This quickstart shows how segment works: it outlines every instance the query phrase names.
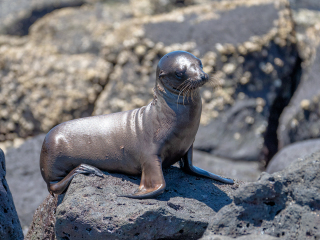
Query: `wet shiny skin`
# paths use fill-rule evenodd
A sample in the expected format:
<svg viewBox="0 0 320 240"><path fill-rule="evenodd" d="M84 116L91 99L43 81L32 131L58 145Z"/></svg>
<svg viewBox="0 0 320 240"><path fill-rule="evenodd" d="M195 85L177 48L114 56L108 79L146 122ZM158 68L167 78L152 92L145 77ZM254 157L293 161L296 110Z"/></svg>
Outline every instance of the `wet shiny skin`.
<svg viewBox="0 0 320 240"><path fill-rule="evenodd" d="M192 145L199 126L201 111L201 98L197 92L199 87L208 81L208 75L202 71L202 65L200 60L189 53L181 51L177 51L165 55L159 62L157 70L154 100L145 107L129 111L105 115L89 117L70 121L61 124L52 129L47 135L44 141L40 158L40 167L42 175L48 186L48 190L52 193L60 194L65 190L74 176L79 173L93 173L99 175L98 169L96 173L89 167L83 166L79 168L80 164L86 164L105 171L132 174L142 174L140 187L136 193L126 197L139 198L145 198L154 197L164 191L165 183L162 172L162 167L167 167L181 160L183 161L183 169L190 173L208 177L228 183L232 180L225 179L192 166ZM192 92L192 98L188 95Z"/></svg>

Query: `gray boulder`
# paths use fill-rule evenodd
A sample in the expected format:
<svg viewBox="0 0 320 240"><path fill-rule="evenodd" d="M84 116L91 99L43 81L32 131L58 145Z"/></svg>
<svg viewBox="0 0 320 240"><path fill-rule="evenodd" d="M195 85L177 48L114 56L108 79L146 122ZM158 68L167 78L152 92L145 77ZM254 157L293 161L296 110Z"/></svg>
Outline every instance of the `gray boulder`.
<svg viewBox="0 0 320 240"><path fill-rule="evenodd" d="M18 216L15 207L11 193L5 177L6 177L5 157L3 152L1 148L0 151L0 206L0 238L4 240L20 240L24 239L22 230Z"/></svg>
<svg viewBox="0 0 320 240"><path fill-rule="evenodd" d="M58 199L49 196L36 212L28 234L26 239L38 239L42 237L54 227L57 239L174 239L178 238L189 239L200 239L213 216L224 206L230 204L233 193L243 182L237 182L233 185L225 185L209 179L195 177L186 174L177 167L172 167L164 171L164 175L167 185L166 191L155 199L138 200L116 196L131 193L139 186L139 177L114 174L105 175L103 178L80 175L75 177L64 196L59 196L63 199L60 205ZM51 221L54 216L54 207L58 203L55 216L55 220ZM55 222L54 226L47 224L43 225L43 222ZM50 212L45 207L51 204Z"/></svg>
<svg viewBox="0 0 320 240"><path fill-rule="evenodd" d="M294 143L287 146L282 149L272 158L267 167L266 172L272 174L272 173L280 171L284 169L292 163L297 161L305 157L311 153L316 152L320 150L320 139L312 139Z"/></svg>
<svg viewBox="0 0 320 240"><path fill-rule="evenodd" d="M283 239L319 239L320 235L320 197L319 193L320 189L320 151L315 153L292 164L284 170L271 175L267 173L262 174L259 181L252 183L248 183L237 190L235 194L233 203L223 208L215 215L213 220L210 224L205 235L213 234L220 234L232 237L237 237L249 234L266 234Z"/></svg>

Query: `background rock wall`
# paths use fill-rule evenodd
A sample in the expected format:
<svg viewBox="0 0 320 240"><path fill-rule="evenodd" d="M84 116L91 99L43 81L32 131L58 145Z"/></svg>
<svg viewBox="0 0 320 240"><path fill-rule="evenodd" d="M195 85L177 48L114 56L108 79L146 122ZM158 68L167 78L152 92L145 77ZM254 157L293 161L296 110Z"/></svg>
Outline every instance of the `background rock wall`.
<svg viewBox="0 0 320 240"><path fill-rule="evenodd" d="M47 131L57 124L75 118L127 110L143 106L153 99L152 91L156 66L159 59L168 52L179 49L189 51L202 59L205 69L220 87L216 92L213 85L202 88L203 102L202 126L195 144L196 148L218 156L242 160L251 160L270 159L277 150L276 137L277 121L282 110L288 103L299 81L296 77L301 61L298 53L292 18L286 1L269 1L243 0L239 1L208 2L177 9L158 15L146 15L137 19L130 9L136 2L83 4L80 8L67 8L54 11L37 20L28 30L28 35L22 38L2 36L0 43L1 109L0 141L12 140L18 137L25 137Z"/></svg>

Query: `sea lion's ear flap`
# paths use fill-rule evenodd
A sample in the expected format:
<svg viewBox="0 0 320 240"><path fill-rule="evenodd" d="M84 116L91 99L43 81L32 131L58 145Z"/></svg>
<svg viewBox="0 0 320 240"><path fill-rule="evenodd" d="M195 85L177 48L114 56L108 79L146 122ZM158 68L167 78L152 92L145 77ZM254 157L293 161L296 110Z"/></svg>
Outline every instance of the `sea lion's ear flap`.
<svg viewBox="0 0 320 240"><path fill-rule="evenodd" d="M158 78L159 76L159 78L165 76L167 74L162 70L160 70Z"/></svg>

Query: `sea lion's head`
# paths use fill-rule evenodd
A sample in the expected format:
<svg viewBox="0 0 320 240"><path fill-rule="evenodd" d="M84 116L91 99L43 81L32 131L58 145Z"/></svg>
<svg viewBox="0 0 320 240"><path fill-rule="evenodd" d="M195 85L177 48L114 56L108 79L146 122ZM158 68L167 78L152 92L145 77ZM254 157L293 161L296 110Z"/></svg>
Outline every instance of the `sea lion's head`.
<svg viewBox="0 0 320 240"><path fill-rule="evenodd" d="M203 67L200 59L196 57L190 53L185 51L173 51L163 56L160 60L157 67L157 82L160 82L162 86L171 92L181 94L190 92L195 89L203 85L207 82L209 78L207 74L203 71Z"/></svg>

